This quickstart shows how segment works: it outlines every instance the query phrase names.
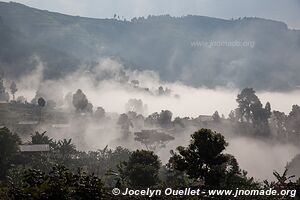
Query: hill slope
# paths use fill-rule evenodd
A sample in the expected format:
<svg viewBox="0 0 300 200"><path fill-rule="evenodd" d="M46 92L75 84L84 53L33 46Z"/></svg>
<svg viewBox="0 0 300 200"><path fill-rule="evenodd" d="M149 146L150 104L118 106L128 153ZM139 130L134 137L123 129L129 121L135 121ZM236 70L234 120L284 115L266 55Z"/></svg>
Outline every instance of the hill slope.
<svg viewBox="0 0 300 200"><path fill-rule="evenodd" d="M253 87L257 89L280 90L292 89L300 85L300 58L300 31L289 30L285 23L255 18L246 18L238 20L227 20L197 16L189 16L177 18L166 16L157 16L135 19L129 22L112 19L95 19L71 16L36 9L15 3L0 3L0 62L3 69L11 75L16 76L24 73L34 65L29 56L38 55L48 64L46 74L48 78L55 78L74 70L82 63L89 63L105 56L114 56L127 63L129 67L136 69L157 71L164 81L180 81L195 86L214 87L218 86ZM192 47L191 42L206 42L212 41L221 42L247 41L256 43L254 48L246 47L212 47L204 46Z"/></svg>

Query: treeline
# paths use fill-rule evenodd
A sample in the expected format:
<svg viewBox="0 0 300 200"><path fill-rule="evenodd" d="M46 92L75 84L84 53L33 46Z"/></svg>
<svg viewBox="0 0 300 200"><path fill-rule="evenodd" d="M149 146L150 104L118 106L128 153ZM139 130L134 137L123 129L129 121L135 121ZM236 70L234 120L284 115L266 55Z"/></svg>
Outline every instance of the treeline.
<svg viewBox="0 0 300 200"><path fill-rule="evenodd" d="M223 135L208 129L201 129L192 134L190 143L187 147L180 146L171 152L169 162L163 166L158 156L152 151L142 150L130 151L121 147L111 150L107 148L94 152L78 152L70 140L55 141L44 134L36 133L31 136L30 144L50 144L50 152L20 152L18 148L21 142L20 138L4 127L0 131L0 162L1 180L0 195L2 199L119 199L123 196L114 197L111 193L111 188L118 188L122 190L126 188L138 189L149 188L182 188L187 187L198 188L202 190L215 189L273 189L279 191L285 189L300 191L300 179L295 182L286 175L286 170L282 175L274 171L276 182L259 182L252 178L247 176L247 172L240 168L234 156L224 152L228 144ZM214 197L198 196L199 199L229 199L232 197ZM292 196L277 196L270 199L289 199ZM293 197L300 198L300 194L296 193ZM263 200L271 197L258 197ZM189 199L189 197L177 197L183 199ZM156 197L163 199L167 199L167 197ZM247 199L245 196L238 199ZM138 200L144 197L137 197ZM168 197L173 199L176 197ZM133 199L128 197L123 198Z"/></svg>

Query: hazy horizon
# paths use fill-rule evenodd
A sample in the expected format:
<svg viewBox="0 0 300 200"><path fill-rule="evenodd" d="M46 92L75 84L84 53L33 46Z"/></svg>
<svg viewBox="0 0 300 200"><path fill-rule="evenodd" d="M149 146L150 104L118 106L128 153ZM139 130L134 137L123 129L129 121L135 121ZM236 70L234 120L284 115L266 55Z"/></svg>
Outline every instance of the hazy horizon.
<svg viewBox="0 0 300 200"><path fill-rule="evenodd" d="M190 0L186 1L174 0L171 4L167 1L151 0L129 0L125 1L119 0L103 0L99 1L93 0L82 1L78 0L55 0L49 1L27 0L16 0L12 2L21 3L34 8L71 15L94 18L112 18L116 13L121 19L125 18L129 20L135 17L146 17L150 15L162 15L169 14L172 16L178 16L195 15L212 17L226 19L245 17L256 17L285 22L291 29L300 29L300 21L298 20L300 17L300 2L296 0L281 1L279 0L267 0L263 1L255 0L229 0L221 2L217 0ZM1 1L6 2L11 2L7 0Z"/></svg>

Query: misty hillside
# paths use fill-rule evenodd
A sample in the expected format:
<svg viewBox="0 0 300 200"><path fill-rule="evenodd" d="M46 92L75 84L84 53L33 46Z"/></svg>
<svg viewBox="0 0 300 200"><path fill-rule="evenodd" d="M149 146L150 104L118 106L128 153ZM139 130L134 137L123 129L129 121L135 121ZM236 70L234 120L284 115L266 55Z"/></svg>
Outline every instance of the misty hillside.
<svg viewBox="0 0 300 200"><path fill-rule="evenodd" d="M246 18L234 20L227 20L197 16L189 16L177 18L168 16L153 16L146 19L140 18L129 21L113 19L93 19L66 15L35 9L16 3L0 3L0 67L10 76L17 76L31 70L36 63L32 57L37 55L47 66L45 73L47 78L56 78L74 70L82 64L92 65L98 58L107 56L116 58L132 69L151 70L158 72L164 81L181 81L189 85L210 87L223 86L240 87L253 87L257 89L278 90L294 89L300 85L300 31L288 29L287 25L281 22L255 18ZM192 46L192 42L211 41L255 41L255 47L222 47Z"/></svg>

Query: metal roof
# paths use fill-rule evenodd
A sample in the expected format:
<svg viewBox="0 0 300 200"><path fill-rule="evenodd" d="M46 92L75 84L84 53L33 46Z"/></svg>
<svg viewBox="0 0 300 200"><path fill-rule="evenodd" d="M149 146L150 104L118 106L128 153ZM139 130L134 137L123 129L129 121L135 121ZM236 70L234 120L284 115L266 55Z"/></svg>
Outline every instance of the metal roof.
<svg viewBox="0 0 300 200"><path fill-rule="evenodd" d="M19 148L20 146L20 151L23 152L46 152L50 150L49 144L36 144L34 145L20 145Z"/></svg>

